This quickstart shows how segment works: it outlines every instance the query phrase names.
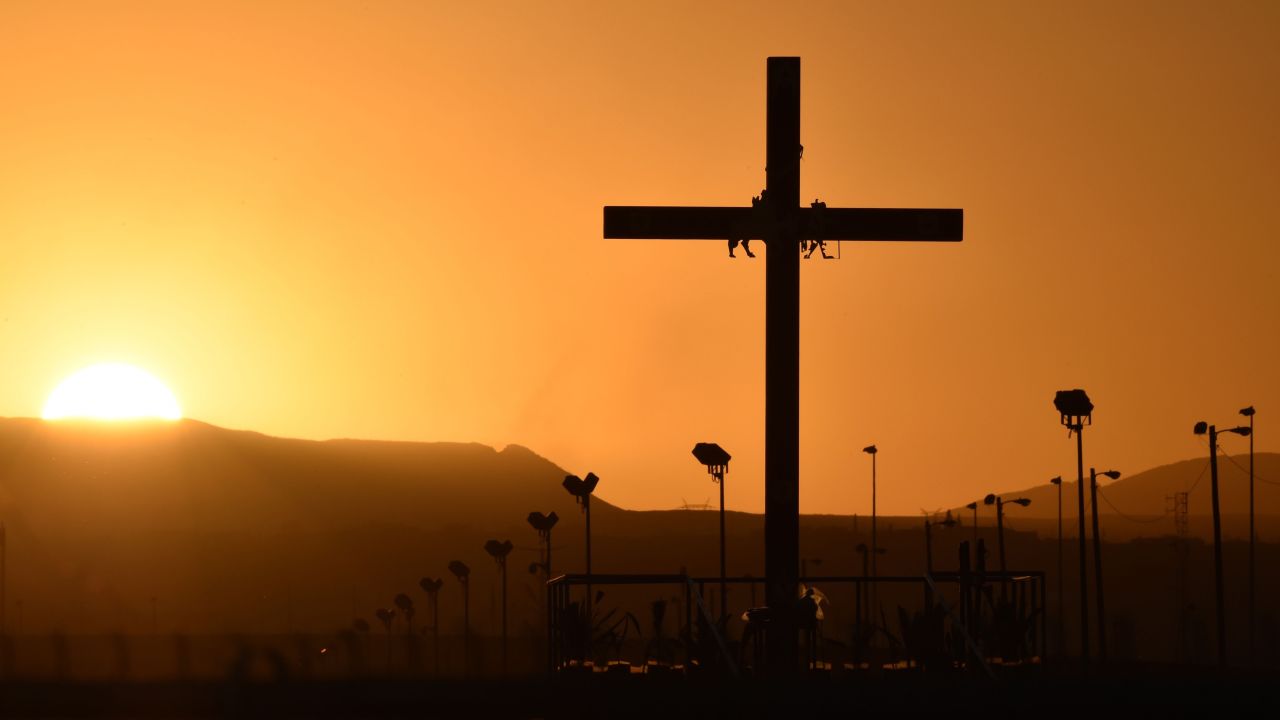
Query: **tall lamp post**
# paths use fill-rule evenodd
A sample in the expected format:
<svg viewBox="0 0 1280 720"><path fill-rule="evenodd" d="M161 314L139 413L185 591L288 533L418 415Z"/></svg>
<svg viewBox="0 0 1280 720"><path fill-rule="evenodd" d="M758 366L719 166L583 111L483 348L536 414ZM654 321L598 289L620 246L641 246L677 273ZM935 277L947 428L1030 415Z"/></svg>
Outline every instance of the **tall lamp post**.
<svg viewBox="0 0 1280 720"><path fill-rule="evenodd" d="M1061 476L1056 476L1050 480L1051 485L1057 486L1057 575L1056 579L1057 591L1057 608L1058 642L1063 644L1065 650L1064 590L1064 561L1062 499L1062 487L1063 481Z"/></svg>
<svg viewBox="0 0 1280 720"><path fill-rule="evenodd" d="M974 501L967 504L965 507L973 511L973 542L975 549L978 539L978 502Z"/></svg>
<svg viewBox="0 0 1280 720"><path fill-rule="evenodd" d="M1234 433L1246 437L1251 435L1251 427L1240 426L1221 431L1201 420L1194 427L1194 433L1198 435L1207 434L1209 438L1211 481L1212 515L1213 521L1215 578L1216 614L1218 641L1218 659L1220 665L1226 666L1225 623L1223 572L1217 462L1216 458L1217 438L1220 432Z"/></svg>
<svg viewBox="0 0 1280 720"><path fill-rule="evenodd" d="M1107 662L1107 640L1102 567L1102 557L1101 550L1102 540L1099 527L1099 517L1097 503L1097 479L1098 473L1091 466L1090 471L1090 502L1091 506L1096 594L1097 602L1097 620L1099 636L1098 654L1100 662ZM1120 471L1110 470L1100 474L1116 481L1120 476Z"/></svg>
<svg viewBox="0 0 1280 720"><path fill-rule="evenodd" d="M1001 573L1007 572L1003 522L1003 504L1012 503L1024 507L1031 505L1030 498L1018 498L1006 500L996 494L988 494L984 499L984 505L995 505L997 513L997 532L1000 569Z"/></svg>
<svg viewBox="0 0 1280 720"><path fill-rule="evenodd" d="M724 488L724 479L731 456L716 443L697 443L691 451L698 461L706 467L708 472L719 487L720 502L719 517L719 542L720 608L720 616L724 621L727 617L726 550L726 542Z"/></svg>
<svg viewBox="0 0 1280 720"><path fill-rule="evenodd" d="M877 541L876 479L876 456L878 451L876 446L873 444L863 448L863 452L871 455L872 465L872 506L871 529L871 547L875 549L879 548ZM878 577L875 556L879 553L873 552L870 559L871 578ZM869 595L869 604L874 604L875 600L876 590L873 580Z"/></svg>
<svg viewBox="0 0 1280 720"><path fill-rule="evenodd" d="M1057 391L1053 404L1060 414L1061 423L1069 429L1069 433L1075 433L1077 441L1078 489L1078 531L1080 587L1081 638L1081 659L1083 664L1087 665L1089 661L1089 650L1087 572L1083 457L1082 440L1082 432L1085 424L1091 424L1091 414L1094 406L1083 389Z"/></svg>
<svg viewBox="0 0 1280 720"><path fill-rule="evenodd" d="M1256 586L1255 542L1256 544L1254 500L1254 421L1255 409L1250 406L1240 410L1239 414L1249 419L1249 451L1250 455L1249 466L1249 548L1248 561L1249 565L1248 614L1249 660L1251 666L1255 664L1256 659L1255 648Z"/></svg>
<svg viewBox="0 0 1280 720"><path fill-rule="evenodd" d="M585 515L585 556L587 580L586 585L586 601L585 606L588 618L590 618L592 602L591 525L590 498L600 479L593 473L589 472L584 479L573 475L567 475L563 482L563 486L575 499L580 506Z"/></svg>

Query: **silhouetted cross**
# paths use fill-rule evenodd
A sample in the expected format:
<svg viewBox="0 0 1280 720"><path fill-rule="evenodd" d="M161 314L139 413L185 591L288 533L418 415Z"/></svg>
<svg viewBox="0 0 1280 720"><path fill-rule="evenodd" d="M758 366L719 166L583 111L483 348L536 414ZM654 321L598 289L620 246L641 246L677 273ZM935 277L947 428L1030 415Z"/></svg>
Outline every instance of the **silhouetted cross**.
<svg viewBox="0 0 1280 720"><path fill-rule="evenodd" d="M799 425L799 282L800 240L961 241L964 211L956 209L937 210L800 207L800 59L793 57L770 57L767 62L767 115L766 190L756 207L659 207L609 206L604 208L604 237L614 239L762 239L770 250L766 257L766 440L765 557L766 595L772 618L768 632L766 663L772 672L785 673L797 667L798 651L794 607L796 603L799 558L798 461Z"/></svg>

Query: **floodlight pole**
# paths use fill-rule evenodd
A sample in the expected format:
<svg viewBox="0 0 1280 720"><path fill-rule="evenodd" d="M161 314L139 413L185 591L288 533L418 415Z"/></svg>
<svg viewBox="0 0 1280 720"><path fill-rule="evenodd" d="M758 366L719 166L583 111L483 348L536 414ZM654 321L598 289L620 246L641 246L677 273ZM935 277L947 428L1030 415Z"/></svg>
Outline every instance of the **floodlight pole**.
<svg viewBox="0 0 1280 720"><path fill-rule="evenodd" d="M1062 490L1063 480L1060 476L1050 481L1057 486L1058 494L1057 555L1057 576L1056 580L1058 599L1057 611L1058 629L1058 642L1062 644L1065 655L1064 585L1063 523L1062 504Z"/></svg>
<svg viewBox="0 0 1280 720"><path fill-rule="evenodd" d="M1224 607L1224 591L1219 492L1216 452L1218 432L1213 424L1208 429L1210 452L1212 510L1214 549L1216 614L1218 655L1219 666L1225 666L1227 661L1225 641L1226 627Z"/></svg>
<svg viewBox="0 0 1280 720"><path fill-rule="evenodd" d="M1090 467L1090 499L1092 518L1093 547L1097 610L1097 619L1099 636L1098 651L1098 659L1100 663L1106 663L1107 657L1106 616L1104 606L1104 597L1102 573L1101 537L1099 529L1099 520L1097 502L1097 488L1096 469Z"/></svg>
<svg viewBox="0 0 1280 720"><path fill-rule="evenodd" d="M727 623L726 543L725 493L724 482L724 472L720 471L714 474L718 482L720 503L719 512L719 538L720 544L719 563L720 585L720 617Z"/></svg>
<svg viewBox="0 0 1280 720"><path fill-rule="evenodd" d="M1251 667L1256 664L1255 621L1256 617L1256 573L1255 550L1256 541L1255 524L1254 489L1254 438L1253 431L1255 410L1250 406L1241 410L1240 414L1247 416L1249 420L1249 551L1248 559L1249 565L1248 613L1249 661Z"/></svg>
<svg viewBox="0 0 1280 720"><path fill-rule="evenodd" d="M873 550L871 560L871 574L873 578L878 576L874 549L879 547L877 539L877 501L876 478L876 453L872 453L872 511L871 546Z"/></svg>
<svg viewBox="0 0 1280 720"><path fill-rule="evenodd" d="M706 467L708 472L719 486L720 505L719 509L720 593L720 618L727 623L727 592L725 490L725 476L731 456L716 443L697 443L692 451L695 458Z"/></svg>
<svg viewBox="0 0 1280 720"><path fill-rule="evenodd" d="M877 498L876 485L876 458L878 451L875 445L869 445L862 451L871 455L872 461L872 507L871 530L871 547L870 570L873 580L869 589L868 602L872 609L873 617L877 593L874 578L878 577L876 563L877 535L877 509L876 502Z"/></svg>
<svg viewBox="0 0 1280 720"><path fill-rule="evenodd" d="M1083 418L1077 418L1077 423L1069 428L1076 432L1077 444L1078 474L1078 537L1080 582L1081 650L1082 663L1087 666L1089 662L1088 601L1085 514L1083 456L1082 439Z"/></svg>
<svg viewBox="0 0 1280 720"><path fill-rule="evenodd" d="M586 563L586 608L588 623L590 623L593 600L592 589L591 541L591 510L590 505L591 493L589 492L582 496L583 507L585 514L585 530L586 536L585 541Z"/></svg>

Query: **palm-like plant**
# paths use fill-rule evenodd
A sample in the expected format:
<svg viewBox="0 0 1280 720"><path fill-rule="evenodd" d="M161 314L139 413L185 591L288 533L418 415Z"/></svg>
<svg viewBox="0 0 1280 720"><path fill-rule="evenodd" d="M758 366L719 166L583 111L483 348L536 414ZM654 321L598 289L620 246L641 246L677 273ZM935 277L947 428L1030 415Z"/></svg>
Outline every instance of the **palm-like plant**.
<svg viewBox="0 0 1280 720"><path fill-rule="evenodd" d="M591 523L590 500L599 480L595 474L589 472L585 478L580 478L574 475L567 475L562 483L564 488L572 495L580 506L585 515L585 549L587 582L586 587L586 609L590 615L592 590L591 576L592 572L591 557Z"/></svg>
<svg viewBox="0 0 1280 720"><path fill-rule="evenodd" d="M413 619L416 612L412 599L406 593L398 593L394 599L394 603L405 620L406 624L406 664L411 667L416 664L416 655L413 634Z"/></svg>
<svg viewBox="0 0 1280 720"><path fill-rule="evenodd" d="M398 593L394 599L394 603L400 611L401 614L405 619L407 626L406 634L412 637L412 623L415 612L413 601L406 593Z"/></svg>
<svg viewBox="0 0 1280 720"><path fill-rule="evenodd" d="M396 614L395 610L384 608L380 608L376 610L376 617L383 623L387 636L387 668L389 671L391 664L391 628Z"/></svg>
<svg viewBox="0 0 1280 720"><path fill-rule="evenodd" d="M352 640L348 650L351 652L353 668L356 664L363 665L363 654L368 644L367 638L371 630L370 624L364 618L355 618L351 625L353 632ZM359 661L356 660L357 652L355 649L358 643L361 645ZM362 637L366 639L362 641L358 639Z"/></svg>
<svg viewBox="0 0 1280 720"><path fill-rule="evenodd" d="M439 674L439 623L438 618L439 612L439 592L444 583L443 579L438 578L422 577L419 582L420 589L427 593L432 609L432 622L433 648L435 672Z"/></svg>
<svg viewBox="0 0 1280 720"><path fill-rule="evenodd" d="M558 521L558 516L554 511L546 515L540 512L535 511L528 514L527 521L537 532L540 538L544 543L544 558L543 565L548 581L551 577L552 570L551 555L551 532Z"/></svg>
<svg viewBox="0 0 1280 720"><path fill-rule="evenodd" d="M499 569L501 581L501 599L502 669L505 675L507 668L508 653L507 592L507 580L506 559L513 549L513 543L509 540L502 542L495 540L488 540L485 545L485 549L494 559Z"/></svg>
<svg viewBox="0 0 1280 720"><path fill-rule="evenodd" d="M469 660L470 652L469 600L469 579L470 569L466 564L457 560L449 562L448 568L462 584L464 605L464 673L470 670L470 664Z"/></svg>

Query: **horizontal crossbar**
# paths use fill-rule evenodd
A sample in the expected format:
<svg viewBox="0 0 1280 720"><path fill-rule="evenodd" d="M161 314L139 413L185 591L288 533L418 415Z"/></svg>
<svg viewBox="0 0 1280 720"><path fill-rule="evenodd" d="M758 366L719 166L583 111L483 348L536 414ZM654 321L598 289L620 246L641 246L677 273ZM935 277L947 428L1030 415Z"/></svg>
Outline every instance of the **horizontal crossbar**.
<svg viewBox="0 0 1280 720"><path fill-rule="evenodd" d="M815 240L957 242L963 238L963 209L828 208L797 208L796 219L797 239ZM712 207L605 206L604 211L604 237L610 239L766 239L775 232L766 208Z"/></svg>

